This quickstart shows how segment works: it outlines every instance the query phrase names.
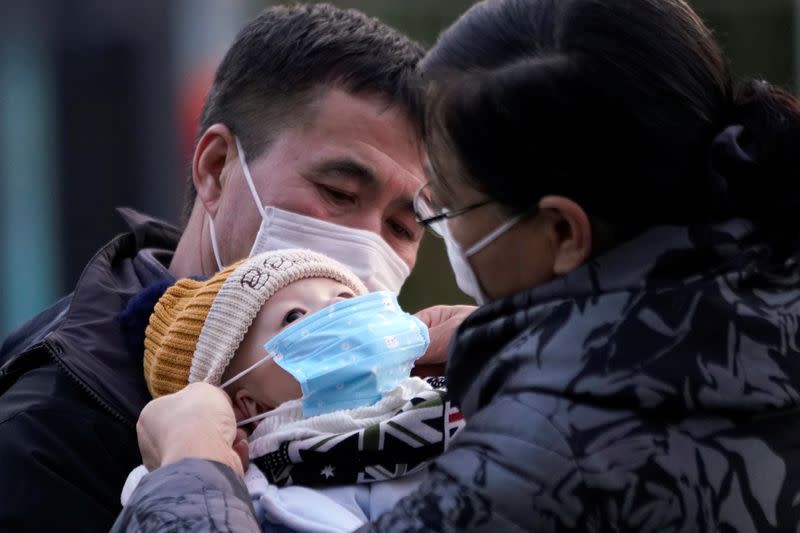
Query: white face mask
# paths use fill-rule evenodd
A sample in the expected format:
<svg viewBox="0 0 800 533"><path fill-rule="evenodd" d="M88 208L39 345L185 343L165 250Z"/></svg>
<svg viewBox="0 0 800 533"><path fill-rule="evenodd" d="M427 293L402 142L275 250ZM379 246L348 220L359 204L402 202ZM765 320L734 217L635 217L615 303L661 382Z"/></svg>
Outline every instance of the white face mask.
<svg viewBox="0 0 800 533"><path fill-rule="evenodd" d="M260 200L249 170L240 141L236 138L238 153L244 175L262 219L261 225L250 253L250 257L263 252L288 248L305 248L324 254L346 265L357 275L370 291L386 290L397 294L410 273L410 268L385 241L382 237L373 232L340 225L270 206L264 206ZM223 267L220 257L213 221L209 216L209 225L213 250L218 267L221 271Z"/></svg>
<svg viewBox="0 0 800 533"><path fill-rule="evenodd" d="M448 222L444 221L442 225L442 232L451 266L455 274L457 285L464 293L471 297L480 305L486 304L488 299L474 270L467 259L488 246L522 219L524 215L518 215L505 222L469 248L465 250L453 238L449 230Z"/></svg>

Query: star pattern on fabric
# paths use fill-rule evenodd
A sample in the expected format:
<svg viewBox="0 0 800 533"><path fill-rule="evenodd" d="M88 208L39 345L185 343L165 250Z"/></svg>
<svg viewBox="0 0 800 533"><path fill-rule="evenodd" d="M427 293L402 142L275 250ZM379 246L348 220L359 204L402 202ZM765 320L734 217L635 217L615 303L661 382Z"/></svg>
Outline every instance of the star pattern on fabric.
<svg viewBox="0 0 800 533"><path fill-rule="evenodd" d="M327 479L334 477L334 473L335 469L336 468L331 465L327 466L321 470L320 475L323 476Z"/></svg>
<svg viewBox="0 0 800 533"><path fill-rule="evenodd" d="M272 470L277 470L286 466L292 463L288 452L290 443L288 441L281 444L280 448L274 452L268 454L264 456L268 467Z"/></svg>
<svg viewBox="0 0 800 533"><path fill-rule="evenodd" d="M384 341L386 345L387 348L392 349L398 348L400 346L400 342L396 335L392 335L384 337Z"/></svg>

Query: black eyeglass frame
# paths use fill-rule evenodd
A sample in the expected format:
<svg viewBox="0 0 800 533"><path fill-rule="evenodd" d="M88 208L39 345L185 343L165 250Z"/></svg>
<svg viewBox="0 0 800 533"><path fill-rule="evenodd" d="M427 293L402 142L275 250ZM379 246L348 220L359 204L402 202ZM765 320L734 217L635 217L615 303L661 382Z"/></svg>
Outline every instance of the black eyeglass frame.
<svg viewBox="0 0 800 533"><path fill-rule="evenodd" d="M415 194L413 200L413 206L417 223L428 229L438 236L441 236L441 233L431 226L440 221L450 219L491 203L494 201L490 199L483 200L455 210L443 212L438 214L423 218L420 217L420 209L418 208L422 191L426 188L430 186L429 182L419 188Z"/></svg>

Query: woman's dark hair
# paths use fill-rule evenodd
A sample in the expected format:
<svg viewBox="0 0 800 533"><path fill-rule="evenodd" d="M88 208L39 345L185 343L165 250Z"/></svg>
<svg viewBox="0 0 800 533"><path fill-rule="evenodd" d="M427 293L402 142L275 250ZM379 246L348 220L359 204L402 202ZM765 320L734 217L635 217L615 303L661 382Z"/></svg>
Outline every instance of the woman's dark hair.
<svg viewBox="0 0 800 533"><path fill-rule="evenodd" d="M751 82L735 93L727 61L714 37L695 12L682 0L487 0L476 5L442 35L420 66L432 89L425 131L433 169L445 184L458 176L515 213L529 211L546 194L562 195L577 201L595 221L603 221L618 239L630 237L653 225L704 223L741 215L768 226L771 237L797 236L800 219L800 102L788 93L763 82Z"/></svg>

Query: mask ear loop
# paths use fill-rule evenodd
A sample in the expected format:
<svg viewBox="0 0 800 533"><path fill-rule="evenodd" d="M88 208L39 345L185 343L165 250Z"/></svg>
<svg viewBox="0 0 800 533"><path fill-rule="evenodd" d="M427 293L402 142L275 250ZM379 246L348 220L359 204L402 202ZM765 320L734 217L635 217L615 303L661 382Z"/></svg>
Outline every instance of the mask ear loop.
<svg viewBox="0 0 800 533"><path fill-rule="evenodd" d="M224 267L222 263L219 251L213 219L210 215L207 215L208 219L212 248L215 258L217 265L219 271L222 271Z"/></svg>
<svg viewBox="0 0 800 533"><path fill-rule="evenodd" d="M261 202L256 189L247 164L244 151L240 141L238 137L235 137L235 141L237 148L238 155L244 176L262 219L266 216L264 207Z"/></svg>
<svg viewBox="0 0 800 533"><path fill-rule="evenodd" d="M235 140L237 152L241 167L250 191L255 201L256 206L263 220L265 216L265 210L259 198L247 164L243 148L238 137L234 136ZM217 265L219 271L223 270L224 266L221 260L213 219L209 214L208 216L212 247Z"/></svg>
<svg viewBox="0 0 800 533"><path fill-rule="evenodd" d="M470 257L482 250L523 219L525 215L519 215L513 217L502 224L468 249L464 251L464 256Z"/></svg>
<svg viewBox="0 0 800 533"><path fill-rule="evenodd" d="M220 388L224 389L248 373L269 361L275 358L275 354L269 352L266 356L249 367L243 370L228 380L224 383L220 385Z"/></svg>
<svg viewBox="0 0 800 533"><path fill-rule="evenodd" d="M219 386L223 390L230 385L248 373L276 357L273 353L268 353L266 356L249 367L238 373ZM270 414L270 411L248 418L237 423L237 427L241 427L264 418Z"/></svg>
<svg viewBox="0 0 800 533"><path fill-rule="evenodd" d="M256 422L271 416L272 411L268 411L243 420L237 423L237 427L241 427L247 425L251 423Z"/></svg>

